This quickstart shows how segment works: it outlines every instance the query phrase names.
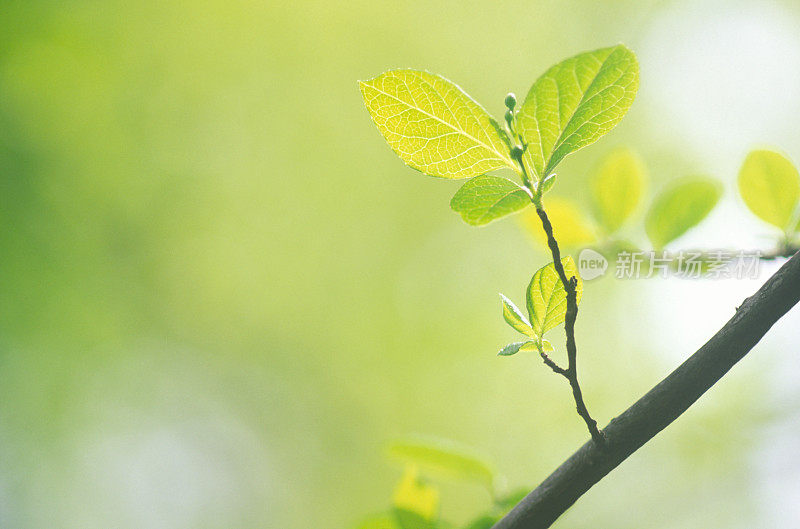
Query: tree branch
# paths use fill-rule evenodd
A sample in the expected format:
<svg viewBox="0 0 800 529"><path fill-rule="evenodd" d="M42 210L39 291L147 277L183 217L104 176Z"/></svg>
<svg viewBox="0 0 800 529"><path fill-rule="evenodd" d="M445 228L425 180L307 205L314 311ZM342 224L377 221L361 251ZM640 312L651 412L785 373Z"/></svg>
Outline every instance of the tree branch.
<svg viewBox="0 0 800 529"><path fill-rule="evenodd" d="M751 350L768 331L772 325L800 301L800 253L796 253L754 295L746 299L733 316L708 342L627 410L611 421L604 431L606 441L603 447L591 441L586 443L563 463L509 513L495 525L493 529L536 529L547 528L583 494L618 465L682 414Z"/></svg>
<svg viewBox="0 0 800 529"><path fill-rule="evenodd" d="M552 254L555 269L565 289L567 306L565 320L566 345L568 360L568 367L561 374L568 380L573 392L577 412L587 425L593 441L603 445L604 437L597 427L597 423L591 416L584 402L577 374L577 354L574 330L578 309L576 289L578 280L574 277L567 278L562 262L559 248L554 236L553 228L545 211L538 203L536 209L547 237L548 245Z"/></svg>
<svg viewBox="0 0 800 529"><path fill-rule="evenodd" d="M540 350L540 355L546 365L551 368L551 370L557 374L568 377L566 370L562 368L557 364L544 352Z"/></svg>

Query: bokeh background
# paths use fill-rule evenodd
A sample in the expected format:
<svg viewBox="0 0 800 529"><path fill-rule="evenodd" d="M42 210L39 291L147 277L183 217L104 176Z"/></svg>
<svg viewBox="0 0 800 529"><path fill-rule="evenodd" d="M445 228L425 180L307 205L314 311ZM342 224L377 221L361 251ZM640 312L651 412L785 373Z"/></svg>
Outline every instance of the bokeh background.
<svg viewBox="0 0 800 529"><path fill-rule="evenodd" d="M587 206L586 176L606 153L624 144L639 152L647 165L651 195L670 179L689 174L710 174L726 184L726 198L708 221L671 247L770 248L775 234L746 211L733 191L736 172L749 148L772 144L800 161L800 9L795 2L612 0L377 2L199 0L6 1L0 6L0 526L10 528L345 528L387 507L401 469L385 458L385 443L417 434L452 439L493 461L508 489L534 485L587 438L564 383L531 357L496 358L495 351L515 336L500 318L498 290L520 303L527 280L548 256L513 218L477 230L464 224L447 206L459 184L429 178L403 166L381 139L363 108L356 82L394 67L421 67L452 78L499 117L507 90L522 94L546 67L577 52L624 42L638 54L642 66L639 96L627 118L610 135L564 162L554 194ZM794 312L694 408L585 496L556 526L562 528L714 528L795 527L800 514L798 311ZM602 424L624 409L711 335L777 265L766 264L757 281L617 280L610 276L587 284L577 331L586 402ZM480 487L442 482L443 516L462 523L490 502ZM625 233L644 245L641 215Z"/></svg>

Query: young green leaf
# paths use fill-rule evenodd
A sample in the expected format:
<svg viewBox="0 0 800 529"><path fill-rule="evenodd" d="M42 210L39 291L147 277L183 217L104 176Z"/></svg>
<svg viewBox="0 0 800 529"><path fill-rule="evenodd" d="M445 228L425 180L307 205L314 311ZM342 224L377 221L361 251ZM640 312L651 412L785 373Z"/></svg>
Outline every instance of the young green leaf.
<svg viewBox="0 0 800 529"><path fill-rule="evenodd" d="M517 352L534 352L534 353L538 352L538 349L536 345L535 341L528 341L528 342L521 343L523 344L517 349Z"/></svg>
<svg viewBox="0 0 800 529"><path fill-rule="evenodd" d="M756 150L749 153L740 171L738 179L738 187L744 202L753 213L763 220L783 230L790 229L794 213L800 201L800 176L796 167L784 156L776 152L765 150Z"/></svg>
<svg viewBox="0 0 800 529"><path fill-rule="evenodd" d="M567 155L594 142L614 127L622 118L631 106L637 92L639 80L639 69L635 55L623 44L580 54L555 65L545 72L533 85L520 109L517 119L522 136L528 144L526 155L539 178L549 175L559 162Z"/></svg>
<svg viewBox="0 0 800 529"><path fill-rule="evenodd" d="M453 478L481 483L491 488L494 478L494 472L490 465L480 459L466 453L458 448L443 442L396 442L388 449L391 455L411 464L419 466L422 470L436 473Z"/></svg>
<svg viewBox="0 0 800 529"><path fill-rule="evenodd" d="M721 185L713 179L705 177L689 177L677 181L657 196L646 217L645 228L648 236L655 248L660 249L698 224L712 211L722 194Z"/></svg>
<svg viewBox="0 0 800 529"><path fill-rule="evenodd" d="M590 181L590 186L595 218L608 236L617 231L636 209L640 202L644 186L644 167L640 158L632 151L628 149L620 149L608 155Z"/></svg>
<svg viewBox="0 0 800 529"><path fill-rule="evenodd" d="M531 337L535 337L533 330L528 320L514 303L502 294L500 294L502 306L503 306L503 316L506 322L514 329L523 334Z"/></svg>
<svg viewBox="0 0 800 529"><path fill-rule="evenodd" d="M529 344L533 344L533 342L530 341L526 342L517 342L511 343L503 347L497 354L499 356L511 356L522 350L523 347Z"/></svg>
<svg viewBox="0 0 800 529"><path fill-rule="evenodd" d="M534 332L540 337L547 331L563 322L565 318L567 306L565 289L556 271L554 264L550 263L536 272L529 285L527 295L527 307ZM562 258L562 265L568 279L573 276L577 278L576 298L579 304L582 296L583 285L574 261L571 256Z"/></svg>
<svg viewBox="0 0 800 529"><path fill-rule="evenodd" d="M525 342L520 348L518 352L530 352L537 353L539 352L539 348L534 341ZM554 351L552 343L545 339L543 339L541 344L542 352L548 353Z"/></svg>
<svg viewBox="0 0 800 529"><path fill-rule="evenodd" d="M557 175L554 173L546 177L540 184L541 194L544 195L552 189L555 184Z"/></svg>
<svg viewBox="0 0 800 529"><path fill-rule="evenodd" d="M392 70L359 84L365 104L378 129L398 156L410 166L431 176L455 179L473 177L501 167L517 169L508 152L508 146L501 136L502 130L494 119L476 102L455 84L444 78L424 71L406 70Z"/></svg>
<svg viewBox="0 0 800 529"><path fill-rule="evenodd" d="M474 178L465 183L456 193L453 197L450 204L452 209L460 214L467 223L473 225L484 225L499 218L513 213L525 207L531 203L531 197L528 191L515 183L505 178L489 175L482 175Z"/></svg>

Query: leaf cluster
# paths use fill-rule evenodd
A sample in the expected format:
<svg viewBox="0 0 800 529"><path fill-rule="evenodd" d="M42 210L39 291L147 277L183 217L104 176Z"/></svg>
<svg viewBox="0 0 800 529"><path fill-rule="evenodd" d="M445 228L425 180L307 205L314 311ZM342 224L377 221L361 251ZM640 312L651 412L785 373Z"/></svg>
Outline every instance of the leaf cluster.
<svg viewBox="0 0 800 529"><path fill-rule="evenodd" d="M639 70L635 55L624 46L618 45L576 55L548 69L531 87L519 109L515 110L516 98L509 94L506 101L509 106L505 129L479 104L457 85L441 76L419 70L392 70L359 84L364 102L378 129L395 152L406 164L430 176L452 179L472 178L452 197L451 206L470 225L482 225L518 211L539 200L555 183L555 168L568 155L594 142L615 127L631 106L638 88ZM510 169L521 177L522 185L501 176L486 174L499 169Z"/></svg>
<svg viewBox="0 0 800 529"><path fill-rule="evenodd" d="M509 344L501 349L497 355L509 356L521 351L532 351L542 354L554 351L552 344L543 338L544 333L564 322L567 309L567 294L552 262L535 272L526 291L526 305L528 316L523 315L519 308L505 296L500 293L504 320L517 331L526 336L527 340ZM576 302L580 303L583 290L583 284L572 256L568 256L560 260L567 277L576 277Z"/></svg>

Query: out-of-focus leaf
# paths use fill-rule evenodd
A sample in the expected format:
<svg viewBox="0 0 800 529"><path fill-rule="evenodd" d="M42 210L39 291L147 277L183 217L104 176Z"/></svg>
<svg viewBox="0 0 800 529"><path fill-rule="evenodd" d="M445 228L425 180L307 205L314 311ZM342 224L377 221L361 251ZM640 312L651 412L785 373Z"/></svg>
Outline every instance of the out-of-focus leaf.
<svg viewBox="0 0 800 529"><path fill-rule="evenodd" d="M566 292L553 263L549 263L535 273L529 285L527 293L527 308L533 329L537 336L541 336L547 331L563 322L565 318L567 306ZM567 278L575 276L577 280L576 295L579 304L582 296L583 284L574 261L570 255L561 259Z"/></svg>
<svg viewBox="0 0 800 529"><path fill-rule="evenodd" d="M639 157L632 151L628 149L622 149L613 152L605 158L597 171L590 180L590 185L594 214L599 224L608 236L617 231L636 209L639 205L644 188L644 165Z"/></svg>
<svg viewBox="0 0 800 529"><path fill-rule="evenodd" d="M452 198L450 205L453 210L460 213L465 222L472 225L484 225L494 220L513 213L526 207L532 202L528 191L515 183L505 178L489 175L481 175L470 180L461 187Z"/></svg>
<svg viewBox="0 0 800 529"><path fill-rule="evenodd" d="M567 199L552 197L545 205L545 210L553 227L556 239L561 247L576 247L591 244L597 240L592 226L575 203ZM520 215L520 220L525 229L532 235L537 242L546 247L547 241L540 219L534 208L530 208Z"/></svg>
<svg viewBox="0 0 800 529"><path fill-rule="evenodd" d="M501 498L497 500L497 505L505 512L509 511L521 501L531 490L527 488L520 488L509 493Z"/></svg>
<svg viewBox="0 0 800 529"><path fill-rule="evenodd" d="M496 523L509 511L527 495L529 489L519 489L509 494L496 500L495 507L492 511L479 516L470 522L465 529L490 529Z"/></svg>
<svg viewBox="0 0 800 529"><path fill-rule="evenodd" d="M454 83L442 77L424 71L408 70L392 70L359 84L364 102L378 129L398 156L410 166L432 176L455 179L472 177L503 167L516 168L496 121L475 101Z"/></svg>
<svg viewBox="0 0 800 529"><path fill-rule="evenodd" d="M647 234L654 247L659 249L674 240L699 223L712 211L722 194L722 188L719 183L709 177L691 177L679 180L660 193L656 198L648 213L645 224Z"/></svg>
<svg viewBox="0 0 800 529"><path fill-rule="evenodd" d="M738 185L740 193L745 203L752 212L763 220L783 230L787 230L794 219L794 215L800 201L800 176L797 169L791 161L781 154L767 150L756 150L749 153L743 164L738 177Z"/></svg>
<svg viewBox="0 0 800 529"><path fill-rule="evenodd" d="M477 482L491 488L494 478L494 472L490 465L484 461L467 453L461 449L443 441L436 442L396 442L388 449L391 455L411 464L416 465L424 472L431 472L457 479Z"/></svg>
<svg viewBox="0 0 800 529"><path fill-rule="evenodd" d="M622 119L634 100L639 85L639 68L635 55L622 44L612 47L586 52L565 60L548 69L532 86L520 108L517 118L521 134L528 145L526 156L540 179L548 175L565 156L594 142L610 130Z"/></svg>
<svg viewBox="0 0 800 529"><path fill-rule="evenodd" d="M397 509L414 513L424 520L434 520L438 517L439 498L439 494L437 489L430 485L425 483L419 479L417 464L407 464L403 476L394 493L393 500L394 505Z"/></svg>
<svg viewBox="0 0 800 529"><path fill-rule="evenodd" d="M510 300L502 294L500 294L502 306L503 306L503 316L506 322L513 328L519 332L528 336L533 337L534 335L530 324L519 308Z"/></svg>
<svg viewBox="0 0 800 529"><path fill-rule="evenodd" d="M394 512L387 513L369 517L356 526L355 529L402 529L400 525L398 524L396 516Z"/></svg>
<svg viewBox="0 0 800 529"><path fill-rule="evenodd" d="M400 508L395 508L395 517L400 528L401 529L440 529L442 526L433 519L428 519L418 513Z"/></svg>
<svg viewBox="0 0 800 529"><path fill-rule="evenodd" d="M497 515L488 514L480 516L469 523L464 529L490 529L501 517Z"/></svg>

